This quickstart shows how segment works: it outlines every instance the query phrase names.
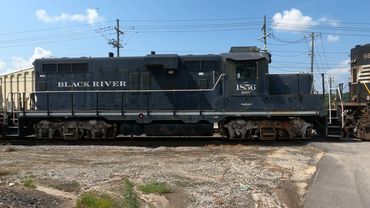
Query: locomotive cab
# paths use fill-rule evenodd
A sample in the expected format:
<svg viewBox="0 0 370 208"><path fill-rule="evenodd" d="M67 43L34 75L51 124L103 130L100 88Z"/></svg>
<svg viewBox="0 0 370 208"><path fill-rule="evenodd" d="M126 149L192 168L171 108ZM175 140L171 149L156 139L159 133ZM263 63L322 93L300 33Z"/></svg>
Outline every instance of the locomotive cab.
<svg viewBox="0 0 370 208"><path fill-rule="evenodd" d="M350 101L360 103L365 103L370 101L370 92L369 88L370 82L370 44L361 46L357 46L351 50L351 81L349 85Z"/></svg>
<svg viewBox="0 0 370 208"><path fill-rule="evenodd" d="M268 64L270 61L270 53L261 52L257 47L232 47L229 53L221 54L224 59L226 67L225 71L228 76L228 88L227 93L230 95L237 95L241 96L256 95L265 94L265 87L264 82L265 76L268 72Z"/></svg>

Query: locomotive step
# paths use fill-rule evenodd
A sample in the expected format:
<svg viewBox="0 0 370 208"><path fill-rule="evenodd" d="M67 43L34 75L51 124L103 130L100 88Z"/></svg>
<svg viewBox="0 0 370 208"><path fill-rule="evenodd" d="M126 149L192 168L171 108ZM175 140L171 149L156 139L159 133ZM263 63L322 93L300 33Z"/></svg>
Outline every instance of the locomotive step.
<svg viewBox="0 0 370 208"><path fill-rule="evenodd" d="M15 137L13 138L18 137L20 136L17 134L8 134L5 136L9 138L10 137Z"/></svg>
<svg viewBox="0 0 370 208"><path fill-rule="evenodd" d="M327 135L327 137L337 138L341 138L343 136L341 135L335 135L329 134L331 135Z"/></svg>
<svg viewBox="0 0 370 208"><path fill-rule="evenodd" d="M9 137L13 137L11 136L17 135L18 137L18 126L9 126L6 130L6 135Z"/></svg>
<svg viewBox="0 0 370 208"><path fill-rule="evenodd" d="M333 126L335 125L332 126L328 125L327 128L341 128L341 126Z"/></svg>

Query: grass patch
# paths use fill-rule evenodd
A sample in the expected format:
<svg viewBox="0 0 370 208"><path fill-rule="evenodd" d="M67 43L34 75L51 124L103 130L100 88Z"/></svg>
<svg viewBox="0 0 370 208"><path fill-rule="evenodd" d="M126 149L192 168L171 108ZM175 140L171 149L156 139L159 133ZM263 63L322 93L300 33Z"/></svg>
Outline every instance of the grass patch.
<svg viewBox="0 0 370 208"><path fill-rule="evenodd" d="M33 180L34 179L28 178L24 180L23 179L22 183L25 187L34 189L35 187L36 189L36 186Z"/></svg>
<svg viewBox="0 0 370 208"><path fill-rule="evenodd" d="M112 198L106 195L99 195L93 192L89 192L82 194L78 200L76 206L76 208L110 208L114 207L114 202Z"/></svg>
<svg viewBox="0 0 370 208"><path fill-rule="evenodd" d="M174 190L170 187L164 182L152 182L150 183L144 184L139 187L139 190L143 192L148 194L149 193L161 194L168 193L172 193L173 191Z"/></svg>
<svg viewBox="0 0 370 208"><path fill-rule="evenodd" d="M127 179L126 178L123 182L122 187L122 195L123 199L122 203L122 207L127 208L139 208L139 202L136 194L134 191L134 185Z"/></svg>
<svg viewBox="0 0 370 208"><path fill-rule="evenodd" d="M78 192L80 189L80 184L76 181L70 181L72 182L67 182L52 184L50 186L59 190L67 192Z"/></svg>

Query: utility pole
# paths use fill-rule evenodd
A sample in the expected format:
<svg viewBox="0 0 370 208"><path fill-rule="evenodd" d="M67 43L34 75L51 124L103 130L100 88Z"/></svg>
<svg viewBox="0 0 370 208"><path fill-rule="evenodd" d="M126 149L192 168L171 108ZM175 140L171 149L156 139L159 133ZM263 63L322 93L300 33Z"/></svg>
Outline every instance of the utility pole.
<svg viewBox="0 0 370 208"><path fill-rule="evenodd" d="M313 73L314 65L314 43L315 35L313 31L310 36L311 36L311 73Z"/></svg>
<svg viewBox="0 0 370 208"><path fill-rule="evenodd" d="M259 40L263 39L264 45L264 51L268 52L266 51L268 51L267 44L267 38L268 38L270 34L267 33L267 27L266 16L264 16L264 21L262 29L263 33L263 37L258 38L258 40Z"/></svg>
<svg viewBox="0 0 370 208"><path fill-rule="evenodd" d="M116 22L116 27L114 28L116 31L116 35L117 35L116 39L110 39L108 43L114 47L112 48L116 48L117 50L117 57L120 57L120 48L122 48L122 46L120 42L120 35L123 35L124 33L124 32L120 30L119 23L119 19L117 19Z"/></svg>
<svg viewBox="0 0 370 208"><path fill-rule="evenodd" d="M263 35L264 41L264 50L267 51L267 30L266 19L266 15L264 15L264 23L263 27L264 37Z"/></svg>

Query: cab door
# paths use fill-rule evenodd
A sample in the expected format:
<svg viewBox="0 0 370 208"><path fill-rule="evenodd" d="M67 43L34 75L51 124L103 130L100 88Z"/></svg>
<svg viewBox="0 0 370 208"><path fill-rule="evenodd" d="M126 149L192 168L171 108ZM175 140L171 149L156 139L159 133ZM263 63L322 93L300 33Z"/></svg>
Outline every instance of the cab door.
<svg viewBox="0 0 370 208"><path fill-rule="evenodd" d="M229 91L229 95L254 95L258 94L257 89L258 91L258 62L254 60L255 61L229 61L228 66L227 72L229 79L229 84L232 85L228 87Z"/></svg>

